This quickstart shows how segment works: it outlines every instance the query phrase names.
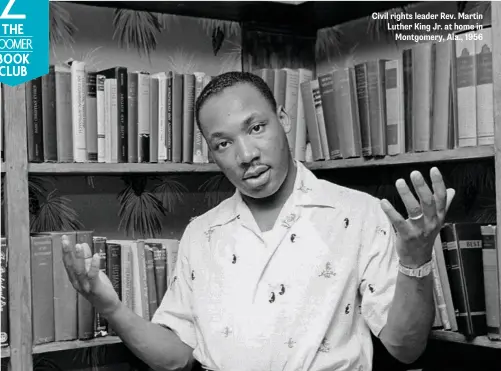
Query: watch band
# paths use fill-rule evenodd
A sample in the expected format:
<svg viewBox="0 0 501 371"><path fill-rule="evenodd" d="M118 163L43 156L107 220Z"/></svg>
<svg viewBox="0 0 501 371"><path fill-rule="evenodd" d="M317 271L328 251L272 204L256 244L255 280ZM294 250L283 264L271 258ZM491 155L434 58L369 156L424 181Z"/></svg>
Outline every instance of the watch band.
<svg viewBox="0 0 501 371"><path fill-rule="evenodd" d="M408 276L413 277L421 278L427 276L431 273L432 269L432 260L430 260L430 261L417 268L414 269L406 267L399 262L398 267L399 272L400 272Z"/></svg>

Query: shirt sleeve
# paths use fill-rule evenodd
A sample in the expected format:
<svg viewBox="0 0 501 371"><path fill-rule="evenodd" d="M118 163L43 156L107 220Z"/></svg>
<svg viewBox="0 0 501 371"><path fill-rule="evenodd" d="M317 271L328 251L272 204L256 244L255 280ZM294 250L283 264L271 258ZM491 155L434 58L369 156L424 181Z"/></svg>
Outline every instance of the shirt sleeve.
<svg viewBox="0 0 501 371"><path fill-rule="evenodd" d="M377 199L371 213L368 213L362 235L362 244L359 261L359 291L361 298L361 307L362 315L374 335L379 336L380 332L386 323L389 310L394 296L398 271L398 256L396 250L396 236L394 228L389 219L381 207Z"/></svg>
<svg viewBox="0 0 501 371"><path fill-rule="evenodd" d="M191 271L189 259L189 254L192 237L191 236L191 229L189 224L182 237L179 246L178 256L170 284L158 308L154 314L151 321L171 329L182 341L195 350L197 344L192 309L192 298Z"/></svg>

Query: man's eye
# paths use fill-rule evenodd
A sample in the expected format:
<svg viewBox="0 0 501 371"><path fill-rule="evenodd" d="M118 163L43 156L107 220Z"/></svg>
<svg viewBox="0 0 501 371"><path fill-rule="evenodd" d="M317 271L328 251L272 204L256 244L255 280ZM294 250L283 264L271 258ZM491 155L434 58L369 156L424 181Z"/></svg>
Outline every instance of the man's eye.
<svg viewBox="0 0 501 371"><path fill-rule="evenodd" d="M224 149L228 144L228 142L226 141L224 142L222 142L218 143L217 147L218 149L220 148Z"/></svg>
<svg viewBox="0 0 501 371"><path fill-rule="evenodd" d="M258 124L254 126L253 126L251 130L255 133L259 133L263 129L264 125L262 124Z"/></svg>

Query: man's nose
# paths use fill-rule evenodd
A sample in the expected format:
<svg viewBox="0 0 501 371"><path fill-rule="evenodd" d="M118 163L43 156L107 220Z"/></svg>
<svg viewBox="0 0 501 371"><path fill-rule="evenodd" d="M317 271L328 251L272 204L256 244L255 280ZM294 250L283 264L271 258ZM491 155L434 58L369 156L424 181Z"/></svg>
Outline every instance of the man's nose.
<svg viewBox="0 0 501 371"><path fill-rule="evenodd" d="M237 160L240 165L249 164L260 157L260 152L256 145L252 142L254 141L244 138L246 139L241 139L237 141Z"/></svg>

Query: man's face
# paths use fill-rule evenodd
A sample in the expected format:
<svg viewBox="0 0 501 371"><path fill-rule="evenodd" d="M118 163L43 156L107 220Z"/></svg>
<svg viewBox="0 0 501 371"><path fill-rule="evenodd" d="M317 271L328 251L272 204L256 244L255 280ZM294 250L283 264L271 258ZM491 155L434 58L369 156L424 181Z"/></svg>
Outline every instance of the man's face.
<svg viewBox="0 0 501 371"><path fill-rule="evenodd" d="M208 99L202 107L199 114L201 128L211 150L214 160L226 176L242 194L254 198L263 198L273 195L281 186L287 175L290 158L288 145L283 125L288 125L288 118L284 112L277 114L268 102L260 92L250 84L239 84L224 90L219 94Z"/></svg>

